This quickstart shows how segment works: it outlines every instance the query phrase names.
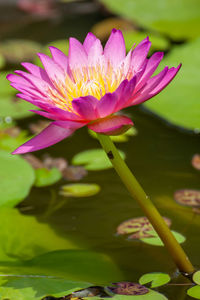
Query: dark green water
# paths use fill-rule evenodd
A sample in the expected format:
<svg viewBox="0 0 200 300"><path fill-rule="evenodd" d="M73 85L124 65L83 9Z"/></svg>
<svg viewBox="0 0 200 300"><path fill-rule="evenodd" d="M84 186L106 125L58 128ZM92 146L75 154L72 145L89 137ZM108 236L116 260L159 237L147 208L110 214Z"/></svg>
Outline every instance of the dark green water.
<svg viewBox="0 0 200 300"><path fill-rule="evenodd" d="M149 245L136 241L129 241L124 237L116 236L116 228L122 221L143 215L137 204L130 196L114 171L111 169L106 171L90 172L81 182L96 183L101 186L101 191L97 196L79 199L67 199L62 208L49 216L45 217L52 195L52 189L56 197L57 203L64 198L58 194L59 188L64 182L60 182L53 188L46 188L40 189L34 188L28 198L22 203L21 208L30 207L26 214L35 215L41 222L48 223L58 234L71 240L81 248L94 250L100 252L107 253L123 272L124 280L137 281L142 274L155 271L166 272L172 274L176 271L174 265L164 248ZM183 246L193 263L198 266L200 258L199 232L200 228L200 215L194 214L191 208L186 208L175 203L173 199L173 194L176 190L184 188L199 189L200 181L200 173L191 166L191 159L194 154L199 152L200 146L199 136L180 131L143 112L137 108L132 108L126 111L131 115L139 134L130 138L129 142L117 144L118 148L126 152L126 161L129 166L147 193L159 209L162 215L168 217L172 220L172 228L186 236L187 239ZM28 25L19 29L10 29L7 37L31 38L45 43L55 39L73 36L82 39L93 24L103 17L98 12L80 16L69 16L57 23L47 22L41 22L34 25ZM72 137L48 149L38 152L38 156L48 153L55 157L64 157L70 162L73 156L80 151L99 147L98 141L89 136L86 129L81 129ZM184 292L184 288L174 287L166 290L170 300L187 299ZM26 127L30 120L18 122L22 126ZM161 289L164 293L166 288Z"/></svg>

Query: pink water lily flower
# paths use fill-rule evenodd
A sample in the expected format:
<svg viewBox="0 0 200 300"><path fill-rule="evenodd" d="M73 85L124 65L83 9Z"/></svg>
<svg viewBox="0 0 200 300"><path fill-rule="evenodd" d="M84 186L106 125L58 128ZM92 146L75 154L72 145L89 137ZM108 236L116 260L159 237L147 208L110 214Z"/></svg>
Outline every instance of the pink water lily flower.
<svg viewBox="0 0 200 300"><path fill-rule="evenodd" d="M155 53L149 58L146 58L151 45L148 37L126 55L125 42L122 34L120 30L113 29L111 34L104 48L102 46L100 40L91 33L88 33L82 45L76 38L70 38L69 43L69 51L68 56L55 47L49 47L52 57L39 53L38 55L44 67L44 69L30 63L22 63L22 66L29 72L19 71L14 72L18 75L10 74L7 77L13 87L20 91L17 96L37 106L41 110L33 110L33 112L52 120L51 124L40 133L14 151L13 154L20 154L34 151L48 147L68 137L76 130L84 126L98 133L109 135L116 135L125 131L133 125L133 121L126 116L117 114L121 109L144 102L157 94L169 84L179 70L180 65L176 68L171 68L165 67L158 75L151 77L158 66L163 57L163 53L159 52Z"/></svg>

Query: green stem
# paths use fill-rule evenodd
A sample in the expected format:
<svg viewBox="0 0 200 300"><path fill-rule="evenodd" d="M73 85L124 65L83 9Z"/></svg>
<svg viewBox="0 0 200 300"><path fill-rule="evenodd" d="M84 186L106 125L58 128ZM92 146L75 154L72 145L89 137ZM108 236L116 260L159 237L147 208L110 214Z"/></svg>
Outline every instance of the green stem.
<svg viewBox="0 0 200 300"><path fill-rule="evenodd" d="M102 146L116 171L123 182L132 196L138 203L145 214L149 220L164 244L179 270L182 272L189 274L195 271L195 269L188 258L184 251L173 235L160 214L154 205L144 191L120 155L118 151L109 136L98 134L96 134Z"/></svg>

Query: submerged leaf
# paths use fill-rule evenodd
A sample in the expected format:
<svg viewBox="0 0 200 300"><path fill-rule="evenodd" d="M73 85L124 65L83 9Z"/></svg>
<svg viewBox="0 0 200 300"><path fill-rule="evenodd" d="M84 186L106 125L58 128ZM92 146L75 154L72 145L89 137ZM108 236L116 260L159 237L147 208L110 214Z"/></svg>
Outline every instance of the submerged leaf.
<svg viewBox="0 0 200 300"><path fill-rule="evenodd" d="M137 283L129 282L116 282L118 283L113 283L111 287L110 285L108 288L112 293L122 295L143 295L148 293L149 291L149 289L144 286L141 285Z"/></svg>
<svg viewBox="0 0 200 300"><path fill-rule="evenodd" d="M48 186L53 184L60 180L62 178L62 174L61 173L57 168L53 168L49 170L50 169L44 168L39 168L41 169L36 169L35 172L36 177L34 185L38 187Z"/></svg>
<svg viewBox="0 0 200 300"><path fill-rule="evenodd" d="M60 193L62 196L69 197L87 197L92 196L96 194L100 191L100 186L96 184L90 184L80 183L78 184L69 184L62 186Z"/></svg>
<svg viewBox="0 0 200 300"><path fill-rule="evenodd" d="M112 168L112 164L111 163L107 157L106 153L101 149L94 149L90 150L87 150L82 152L75 155L72 160L72 164L77 165L84 165L85 169L94 171L108 169L108 168ZM119 152L123 159L125 159L125 153L120 150Z"/></svg>
<svg viewBox="0 0 200 300"><path fill-rule="evenodd" d="M175 201L182 205L194 207L200 207L200 192L199 190L183 189L181 190L179 190L174 193L174 197Z"/></svg>

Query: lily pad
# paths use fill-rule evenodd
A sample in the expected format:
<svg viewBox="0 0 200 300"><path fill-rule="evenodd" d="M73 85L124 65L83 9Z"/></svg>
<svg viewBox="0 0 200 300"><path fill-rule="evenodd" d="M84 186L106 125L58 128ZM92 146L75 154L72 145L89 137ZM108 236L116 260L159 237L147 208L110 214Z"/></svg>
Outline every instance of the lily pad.
<svg viewBox="0 0 200 300"><path fill-rule="evenodd" d="M153 272L155 273L148 273L141 276L139 280L139 283L143 285L144 284L150 283L151 284L150 287L153 288L154 288L167 284L171 279L169 275L165 273Z"/></svg>
<svg viewBox="0 0 200 300"><path fill-rule="evenodd" d="M198 170L200 170L200 154L195 154L192 158L192 162L191 162L193 167Z"/></svg>
<svg viewBox="0 0 200 300"><path fill-rule="evenodd" d="M5 261L15 261L17 262L29 259L31 259L37 255L44 254L45 252L57 250L62 249L73 249L78 247L74 243L66 239L59 236L49 225L41 223L33 216L26 216L20 213L17 209L1 207L0 212L0 241L1 239L0 248L0 270L2 269L2 265L5 264ZM12 265L10 271L12 272Z"/></svg>
<svg viewBox="0 0 200 300"><path fill-rule="evenodd" d="M30 110L35 108L33 105L24 100L16 99L15 99L13 95L2 96L0 91L0 97L1 95L0 102L0 117L4 118L6 117L10 117L15 119L19 119L31 116L33 113L28 110ZM16 91L13 87L13 92L15 93ZM0 85L1 87L1 83Z"/></svg>
<svg viewBox="0 0 200 300"><path fill-rule="evenodd" d="M182 62L182 67L178 74L169 87L168 87L158 95L155 99L145 102L144 107L156 114L170 123L176 126L180 127L197 132L200 130L200 119L199 115L200 107L200 88L199 81L200 59L199 53L200 43L200 37L194 41L184 45L175 47L170 53L164 60L161 66L163 68L164 65L173 66L177 66L179 62Z"/></svg>
<svg viewBox="0 0 200 300"><path fill-rule="evenodd" d="M96 184L92 184L78 183L80 184L76 183L78 184L69 184L62 186L60 193L62 196L69 197L87 197L92 196L96 194L100 191L100 186Z"/></svg>
<svg viewBox="0 0 200 300"><path fill-rule="evenodd" d="M143 295L116 295L113 297L111 298L114 300L167 300L167 298L163 295L155 291L149 289L149 292L147 294ZM105 300L108 298L104 298Z"/></svg>
<svg viewBox="0 0 200 300"><path fill-rule="evenodd" d="M27 140L28 139L30 139L30 137L28 138L27 136L27 132L25 130L20 132L17 136L11 136L5 132L4 132L0 130L0 148L3 150L10 152L10 153L20 146L22 144L26 142Z"/></svg>
<svg viewBox="0 0 200 300"><path fill-rule="evenodd" d="M112 168L112 164L111 163L107 157L106 154L103 149L93 149L91 150L87 150L82 152L75 155L72 160L72 164L77 165L84 165L85 169L94 171L107 169ZM123 159L125 159L125 153L120 150L119 149L120 154Z"/></svg>
<svg viewBox="0 0 200 300"><path fill-rule="evenodd" d="M137 44L138 44L144 39L148 36L150 36L150 39L152 43L150 50L152 52L156 50L161 50L159 51L167 50L169 47L169 41L165 38L162 35L161 37L158 33L157 35L150 32L142 32L131 30L133 31L124 31L123 34L125 41L126 46L126 50L129 51L132 49L134 43Z"/></svg>
<svg viewBox="0 0 200 300"><path fill-rule="evenodd" d="M200 191L198 190L187 189L183 189L181 190L177 190L174 194L174 198L176 202L180 204L185 206L196 207L200 207Z"/></svg>
<svg viewBox="0 0 200 300"><path fill-rule="evenodd" d="M195 298L196 299L200 299L200 285L197 285L187 290L187 294L191 297Z"/></svg>
<svg viewBox="0 0 200 300"><path fill-rule="evenodd" d="M172 2L171 0L162 0L162 6L160 0L156 0L152 1L144 0L139 1L137 0L101 0L101 2L105 4L108 9L117 15L122 16L130 20L144 28L147 28L164 34L176 39L180 40L198 37L200 34L199 30L200 24L200 5L199 1L193 0L177 0Z"/></svg>
<svg viewBox="0 0 200 300"><path fill-rule="evenodd" d="M140 240L147 244L153 245L156 246L164 246L163 242L161 240L155 231L151 231L153 232L149 232L149 234L152 234L152 237L142 238L140 238ZM179 244L184 243L186 239L183 235L177 232L172 230L173 231L171 231L174 236Z"/></svg>
<svg viewBox="0 0 200 300"><path fill-rule="evenodd" d="M34 172L32 168L23 158L18 156L14 156L6 152L1 150L0 153L0 187L1 193L0 206L13 207L25 198L29 193L30 189L34 182L35 177Z"/></svg>
<svg viewBox="0 0 200 300"><path fill-rule="evenodd" d="M200 270L197 271L193 274L192 279L197 285L200 285Z"/></svg>
<svg viewBox="0 0 200 300"><path fill-rule="evenodd" d="M62 178L62 174L61 173L58 169L54 167L55 168L50 169L50 170L46 168L40 168L35 170L35 173L36 177L34 185L38 187L48 186L53 184L60 180Z"/></svg>
<svg viewBox="0 0 200 300"><path fill-rule="evenodd" d="M0 295L1 299L18 300L39 300L47 295L58 296L60 297L68 294L75 290L88 287L91 284L84 282L68 281L68 280L52 278L30 278L26 277L28 278L24 278L9 280L4 286L0 287Z"/></svg>

